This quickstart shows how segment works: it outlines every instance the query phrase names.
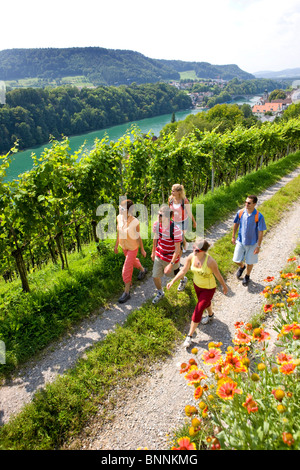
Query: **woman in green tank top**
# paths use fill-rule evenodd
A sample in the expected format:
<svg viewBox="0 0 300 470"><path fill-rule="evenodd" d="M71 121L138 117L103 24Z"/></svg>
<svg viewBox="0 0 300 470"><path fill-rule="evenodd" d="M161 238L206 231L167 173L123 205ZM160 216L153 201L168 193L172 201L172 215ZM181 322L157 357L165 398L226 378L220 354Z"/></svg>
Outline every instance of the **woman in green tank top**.
<svg viewBox="0 0 300 470"><path fill-rule="evenodd" d="M184 343L186 347L190 346L193 334L200 322L204 311L206 308L208 310L209 318L213 316L211 301L214 295L217 286L216 279L219 281L222 286L223 292L226 296L228 290L227 286L219 270L217 263L207 252L207 251L210 246L206 240L198 240L193 247L193 253L188 256L184 266L174 278L167 285L167 290L178 280L184 277L190 268L193 273L193 281L198 300L197 304L193 313L189 332Z"/></svg>

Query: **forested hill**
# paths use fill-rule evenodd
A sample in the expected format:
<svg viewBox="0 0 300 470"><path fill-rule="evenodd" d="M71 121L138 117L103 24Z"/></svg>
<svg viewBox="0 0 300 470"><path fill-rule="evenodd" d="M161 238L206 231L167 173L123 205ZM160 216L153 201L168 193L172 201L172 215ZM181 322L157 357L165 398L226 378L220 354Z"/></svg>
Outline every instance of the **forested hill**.
<svg viewBox="0 0 300 470"><path fill-rule="evenodd" d="M137 52L125 50L115 50L95 47L79 48L12 49L0 51L0 79L5 81L26 78L56 79L64 77L81 75L86 77L95 85L113 85L128 84L134 82L139 83L153 83L159 81L171 79L179 79L179 72L194 70L199 78L220 78L229 79L236 78L247 79L254 78L254 76L241 70L237 65L214 65L204 62L191 62L151 59Z"/></svg>

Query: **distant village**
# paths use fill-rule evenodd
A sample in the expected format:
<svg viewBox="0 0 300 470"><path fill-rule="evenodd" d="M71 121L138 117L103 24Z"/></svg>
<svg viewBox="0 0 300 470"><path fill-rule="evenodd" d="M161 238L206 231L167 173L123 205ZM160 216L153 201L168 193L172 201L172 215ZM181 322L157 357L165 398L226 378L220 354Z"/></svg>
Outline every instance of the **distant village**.
<svg viewBox="0 0 300 470"><path fill-rule="evenodd" d="M269 101L269 92L266 90L255 105L252 106L252 112L262 121L273 121L276 117L281 115L289 105L300 102L300 87L291 91L292 92L286 92L286 99L278 99ZM215 94L211 91L207 91L203 92L198 92L188 93L191 98L193 107L204 109L206 99L211 97ZM188 90L193 87L194 82L173 81L170 84L181 90ZM219 88L224 89L229 81L222 79L209 79L210 85L217 85Z"/></svg>

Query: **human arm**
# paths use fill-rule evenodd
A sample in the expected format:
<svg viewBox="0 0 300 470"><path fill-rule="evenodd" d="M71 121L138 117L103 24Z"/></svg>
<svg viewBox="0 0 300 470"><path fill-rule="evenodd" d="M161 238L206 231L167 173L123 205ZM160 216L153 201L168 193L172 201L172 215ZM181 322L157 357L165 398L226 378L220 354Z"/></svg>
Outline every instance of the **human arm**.
<svg viewBox="0 0 300 470"><path fill-rule="evenodd" d="M157 244L157 238L154 237L153 239L153 243L151 257L152 261L154 261L155 257L156 248Z"/></svg>
<svg viewBox="0 0 300 470"><path fill-rule="evenodd" d="M191 219L193 223L193 227L196 228L196 221L192 213L191 207L187 199L186 200L185 207L186 207L188 215Z"/></svg>
<svg viewBox="0 0 300 470"><path fill-rule="evenodd" d="M260 251L261 246L263 237L263 231L259 231L258 234L258 238L257 245L254 251L254 254L258 254Z"/></svg>
<svg viewBox="0 0 300 470"><path fill-rule="evenodd" d="M220 272L216 261L213 258L209 257L207 264L207 265L212 271L217 280L219 281L222 286L223 292L226 295L228 291L228 288L225 282L223 277Z"/></svg>
<svg viewBox="0 0 300 470"><path fill-rule="evenodd" d="M232 244L236 244L236 235L239 225L239 223L234 223L233 228L232 241L231 239L232 243Z"/></svg>
<svg viewBox="0 0 300 470"><path fill-rule="evenodd" d="M175 242L174 244L175 246L175 250L173 254L172 258L169 264L165 267L164 272L165 274L169 274L172 270L176 260L180 255L181 249L181 243L179 242Z"/></svg>
<svg viewBox="0 0 300 470"><path fill-rule="evenodd" d="M190 268L193 254L192 254L188 256L183 267L171 281L166 286L168 290L169 290L174 283L178 280L182 278L183 278Z"/></svg>
<svg viewBox="0 0 300 470"><path fill-rule="evenodd" d="M140 228L139 223L136 227L137 237L139 245L140 250L143 257L146 257L146 253L143 246L143 242L141 237L140 234Z"/></svg>
<svg viewBox="0 0 300 470"><path fill-rule="evenodd" d="M114 249L114 253L117 254L118 252L119 239L119 235L118 224L117 225L117 235L115 244Z"/></svg>

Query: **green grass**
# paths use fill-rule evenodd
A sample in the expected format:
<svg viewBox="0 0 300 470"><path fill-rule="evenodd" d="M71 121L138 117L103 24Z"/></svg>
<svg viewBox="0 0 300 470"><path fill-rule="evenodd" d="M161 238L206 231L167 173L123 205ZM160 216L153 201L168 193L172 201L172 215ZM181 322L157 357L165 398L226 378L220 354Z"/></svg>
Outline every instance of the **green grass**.
<svg viewBox="0 0 300 470"><path fill-rule="evenodd" d="M183 80L189 80L187 79L197 80L198 78L196 74L195 70L192 70L188 71L180 72L180 79Z"/></svg>
<svg viewBox="0 0 300 470"><path fill-rule="evenodd" d="M32 402L18 415L0 429L0 449L58 449L72 436L76 436L90 417L95 413L100 403L104 404L114 386L127 387L129 381L143 372L151 362L170 354L190 319L195 303L195 293L189 284L181 296L177 296L174 288L166 292L165 298L155 307L149 300L139 309L131 313L122 327L118 326L115 331L88 351L75 367L36 394ZM77 294L81 300L85 315L89 314L83 307L90 291L94 291L95 298L88 307L98 302L99 288L97 284L101 269L107 269L104 263L98 271L101 260L94 259L95 273L87 259L85 268L77 255L77 262L83 270L70 265L70 271L75 270L68 285L62 274L57 288L59 292L55 297L55 287L48 282L48 290L44 289L45 296L37 297L37 293L22 296L15 291L12 295L12 306L16 306L22 297L27 298L32 311L25 305L27 310L14 314L15 334L20 330L18 338L21 342L22 331L32 328L31 332L27 334L27 343L23 342L22 351L31 341L38 342L44 331L48 329L49 317L55 324L53 330L60 333L72 323L74 314L77 322L83 312L73 312L78 307ZM300 198L299 176L275 194L271 199L260 206L260 210L265 216L268 229L278 222L283 213L289 208L292 202ZM218 262L221 271L225 277L233 269L232 256L233 249L230 234L216 242L210 253ZM275 181L299 164L300 153L286 158L290 166L278 162L270 170ZM114 272L113 279L120 282L123 257L115 255L114 259L118 260L114 269L106 271L105 279ZM216 207L222 207L220 195L215 191L219 201L212 211L209 201L214 202L214 197L208 195L205 207L217 218L215 213ZM223 206L232 206L230 188L223 194ZM239 197L242 201L248 192L241 184ZM39 273L36 283L41 290L43 273ZM15 354L20 353L18 340L12 343L15 348ZM260 192L272 183L262 178L266 185L263 189L260 183ZM218 214L224 218L226 210L231 211L228 207ZM54 300L58 301L56 312L52 308ZM44 315L52 309L52 316ZM55 277L49 266L49 275ZM68 318L68 310L72 312L72 317ZM110 293L102 302L108 300ZM109 248L106 256L111 255ZM257 179L258 171L253 177Z"/></svg>

